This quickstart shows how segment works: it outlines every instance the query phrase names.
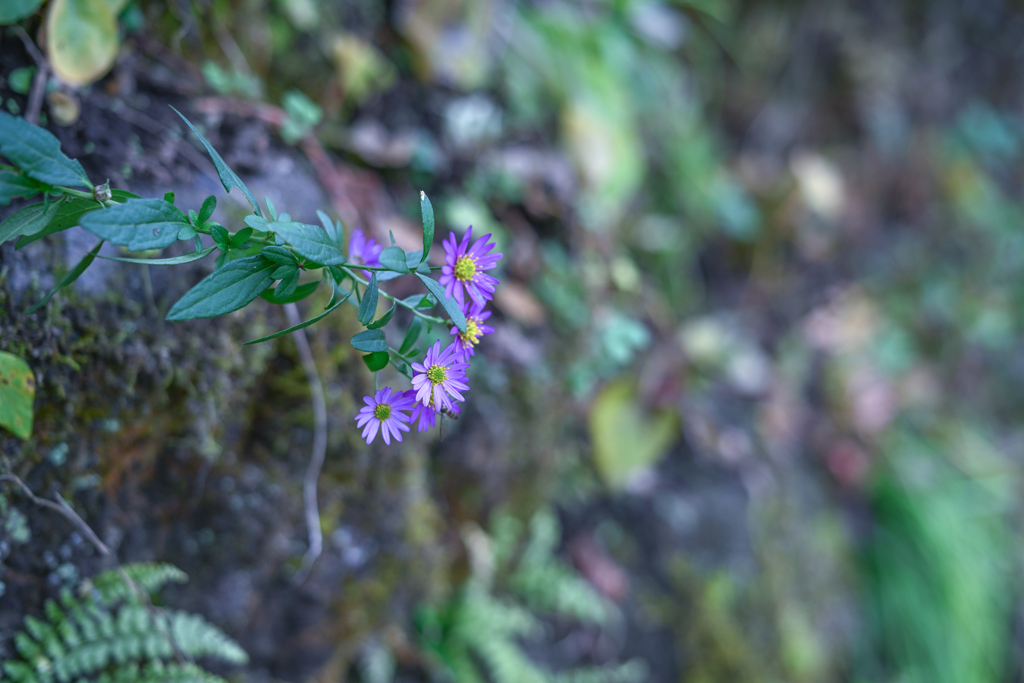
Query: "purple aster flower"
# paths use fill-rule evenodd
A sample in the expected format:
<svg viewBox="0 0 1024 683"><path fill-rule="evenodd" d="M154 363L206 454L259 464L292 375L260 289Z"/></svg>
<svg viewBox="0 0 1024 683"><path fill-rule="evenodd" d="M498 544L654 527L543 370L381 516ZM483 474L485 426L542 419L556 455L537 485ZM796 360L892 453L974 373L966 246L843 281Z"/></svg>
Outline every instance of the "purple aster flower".
<svg viewBox="0 0 1024 683"><path fill-rule="evenodd" d="M442 351L439 340L426 353L423 364L412 362L412 368L415 373L412 383L416 401L429 406L432 398L433 405L452 410L452 397L461 402L465 400L460 391L469 391L469 386L465 382L465 371L469 364L460 362L455 353L455 344L450 345Z"/></svg>
<svg viewBox="0 0 1024 683"><path fill-rule="evenodd" d="M433 398L432 395L428 406L417 401L413 407L411 417L412 423L418 420L417 431L419 432L426 431L434 427L438 412L434 408ZM456 416L460 414L460 409L457 403L452 403L451 409L443 409L441 410L448 411ZM413 390L409 390L404 393L414 399L416 392Z"/></svg>
<svg viewBox="0 0 1024 683"><path fill-rule="evenodd" d="M363 398L367 406L362 408L356 417L357 427L363 428L362 436L368 445L374 440L379 429L386 444L390 445L390 436L394 436L399 443L403 440L399 431L409 431L409 416L400 411L408 410L412 405L413 399L405 394L409 392L393 392L391 388L386 387L376 392L373 398L367 396Z"/></svg>
<svg viewBox="0 0 1024 683"><path fill-rule="evenodd" d="M484 311L484 303L474 302L468 309L464 308L467 324L465 333L461 333L455 325L451 329L451 334L456 336L454 343L459 359L465 362L469 362L470 357L475 354L475 347L482 335L494 332L494 328L488 325L484 325L483 321L491 316L491 311Z"/></svg>
<svg viewBox="0 0 1024 683"><path fill-rule="evenodd" d="M351 264L359 265L380 266L379 255L383 249L382 245L377 244L374 238L367 238L360 229L354 229L350 238L348 259ZM363 271L367 278L371 276L369 271Z"/></svg>
<svg viewBox="0 0 1024 683"><path fill-rule="evenodd" d="M480 238L470 246L472 235L472 226L470 226L461 242L457 242L454 232L443 243L446 254L446 259L439 282L444 287L448 296L453 297L461 307L465 308L465 291L473 301L481 304L493 298L493 293L498 283L497 279L482 272L494 268L502 254L487 254L497 245L489 242L490 234Z"/></svg>

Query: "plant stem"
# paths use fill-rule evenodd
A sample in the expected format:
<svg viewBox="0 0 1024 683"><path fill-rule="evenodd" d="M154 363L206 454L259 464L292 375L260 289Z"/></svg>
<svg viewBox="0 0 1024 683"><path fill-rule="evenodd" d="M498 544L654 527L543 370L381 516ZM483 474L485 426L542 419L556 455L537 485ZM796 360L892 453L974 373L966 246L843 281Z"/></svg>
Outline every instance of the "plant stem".
<svg viewBox="0 0 1024 683"><path fill-rule="evenodd" d="M414 306L387 293L378 288L379 295L393 302L410 310L419 317L429 322L444 325L445 323L444 319L423 313ZM365 286L369 283L355 274L349 266L340 266L340 268L350 276L355 281ZM352 266L363 270L364 266Z"/></svg>

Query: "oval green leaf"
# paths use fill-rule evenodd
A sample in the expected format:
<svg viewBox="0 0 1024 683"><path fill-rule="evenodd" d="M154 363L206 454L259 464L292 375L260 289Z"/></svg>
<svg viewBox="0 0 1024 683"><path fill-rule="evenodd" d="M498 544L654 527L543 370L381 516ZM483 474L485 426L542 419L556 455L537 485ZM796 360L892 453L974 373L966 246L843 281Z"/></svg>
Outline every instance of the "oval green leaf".
<svg viewBox="0 0 1024 683"><path fill-rule="evenodd" d="M85 214L80 221L81 226L99 237L106 239L115 244L126 246L132 251L164 248L175 242L182 227L189 225L187 217L180 209L161 199L151 198L149 199L131 199L122 204L116 205L101 211L95 211Z"/></svg>
<svg viewBox="0 0 1024 683"><path fill-rule="evenodd" d="M274 222L268 224L265 229L275 232L284 239L302 256L322 265L340 265L346 263L346 259L342 251L326 231L317 226L296 222Z"/></svg>
<svg viewBox="0 0 1024 683"><path fill-rule="evenodd" d="M31 436L33 417L33 409L35 393L35 380L33 372L26 362L16 355L6 352L0 352L0 424L21 439L27 439Z"/></svg>
<svg viewBox="0 0 1024 683"><path fill-rule="evenodd" d="M22 170L29 177L50 185L73 187L92 187L89 179L80 163L65 156L60 149L60 143L55 136L41 127L33 125L21 118L12 116L4 112L0 112L0 154Z"/></svg>
<svg viewBox="0 0 1024 683"><path fill-rule="evenodd" d="M390 358L388 351L380 351L364 355L362 358L368 369L372 372L376 372L383 369L388 365Z"/></svg>
<svg viewBox="0 0 1024 683"><path fill-rule="evenodd" d="M185 294L168 312L167 319L173 321L212 317L225 314L243 307L262 293L272 281L271 270L278 265L257 255L229 262L218 268Z"/></svg>
<svg viewBox="0 0 1024 683"><path fill-rule="evenodd" d="M383 330L367 330L357 334L352 337L351 342L352 346L358 350L369 353L383 352L389 350Z"/></svg>

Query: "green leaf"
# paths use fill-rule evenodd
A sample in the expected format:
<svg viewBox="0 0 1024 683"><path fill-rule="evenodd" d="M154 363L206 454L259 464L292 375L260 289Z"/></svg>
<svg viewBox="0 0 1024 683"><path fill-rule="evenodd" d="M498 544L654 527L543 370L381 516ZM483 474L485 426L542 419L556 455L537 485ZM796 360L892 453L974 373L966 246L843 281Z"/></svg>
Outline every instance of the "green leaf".
<svg viewBox="0 0 1024 683"><path fill-rule="evenodd" d="M275 290L274 296L277 303L279 303L292 295L297 287L300 274L298 270L294 269L290 274L283 278Z"/></svg>
<svg viewBox="0 0 1024 683"><path fill-rule="evenodd" d="M286 265L297 265L297 261L292 252L282 247L272 246L267 246L260 252L262 256L279 264Z"/></svg>
<svg viewBox="0 0 1024 683"><path fill-rule="evenodd" d="M206 139L199 132L188 119L177 110L171 107L185 122L207 150L213 162L225 190L230 193L231 188L236 187L242 192L254 210L255 214L262 217L262 213L254 196L241 180L226 164L223 159Z"/></svg>
<svg viewBox="0 0 1024 683"><path fill-rule="evenodd" d="M654 465L678 437L678 420L671 411L662 410L653 413L645 409L637 398L635 387L629 380L621 379L608 384L594 401L590 410L589 423L591 442L594 446L594 460L597 470L608 485L614 488L620 488L626 484L637 470Z"/></svg>
<svg viewBox="0 0 1024 683"><path fill-rule="evenodd" d="M390 358L388 351L380 351L364 355L362 358L364 362L370 371L376 372L384 368L388 365Z"/></svg>
<svg viewBox="0 0 1024 683"><path fill-rule="evenodd" d="M250 345L270 340L284 335L313 324L324 318L330 313L336 309L352 296L353 291L349 291L346 295L320 314L309 320L298 324L285 330L254 340L244 342L244 345Z"/></svg>
<svg viewBox="0 0 1024 683"><path fill-rule="evenodd" d="M44 129L29 123L23 119L0 111L0 154L19 168L29 177L50 185L73 187L92 187L89 179L80 163L65 156L60 149L60 144L56 137Z"/></svg>
<svg viewBox="0 0 1024 683"><path fill-rule="evenodd" d="M88 267L95 259L104 242L102 239L52 290L33 306L26 310L25 315L31 314L47 304L54 294L61 289L73 283Z"/></svg>
<svg viewBox="0 0 1024 683"><path fill-rule="evenodd" d="M33 372L26 362L16 355L6 352L0 352L0 425L6 428L16 436L24 440L31 436L33 417L33 409L35 393L35 380Z"/></svg>
<svg viewBox="0 0 1024 683"><path fill-rule="evenodd" d="M87 212L104 208L101 204L91 199L76 198L63 201L60 207L47 226L38 232L25 234L19 239L16 249L20 249L35 241L56 233L79 225L81 217ZM122 203L130 199L139 199L138 195L122 190L115 189L111 191L113 200Z"/></svg>
<svg viewBox="0 0 1024 683"><path fill-rule="evenodd" d="M329 216L322 211L318 209L317 214L327 233L339 248L344 248L344 231L340 221L332 221Z"/></svg>
<svg viewBox="0 0 1024 683"><path fill-rule="evenodd" d="M342 251L326 231L317 226L296 222L274 222L267 225L266 229L276 233L287 241L295 250L298 254L319 264L326 265L338 265L346 263L346 259Z"/></svg>
<svg viewBox="0 0 1024 683"><path fill-rule="evenodd" d="M7 170L0 171L0 206L7 206L13 198L30 198L38 194L42 191L44 186L37 181L30 179L23 174Z"/></svg>
<svg viewBox="0 0 1024 683"><path fill-rule="evenodd" d="M423 250L420 262L426 262L433 243L435 227L434 213L430 202L425 193L421 191L421 211L423 231Z"/></svg>
<svg viewBox="0 0 1024 683"><path fill-rule="evenodd" d="M444 288L436 281L417 272L416 275L424 284L430 292L434 295L445 310L460 332L466 333L466 320L465 316L454 299L446 296Z"/></svg>
<svg viewBox="0 0 1024 683"><path fill-rule="evenodd" d="M164 194L163 200L173 205L175 202L175 191L167 191Z"/></svg>
<svg viewBox="0 0 1024 683"><path fill-rule="evenodd" d="M7 217L0 225L0 244L18 236L35 233L44 229L53 219L63 203L59 200L52 200L48 203L39 203L30 205Z"/></svg>
<svg viewBox="0 0 1024 683"><path fill-rule="evenodd" d="M105 0L51 0L46 17L46 47L47 55L55 73L64 82L74 86L82 86L97 80L107 72L114 63L120 47L120 40L117 22L117 14Z"/></svg>
<svg viewBox="0 0 1024 683"><path fill-rule="evenodd" d="M131 251L164 248L175 242L182 227L189 225L186 215L173 205L161 199L151 198L149 199L129 199L123 204L85 214L80 221L82 227L100 237L109 240L115 244L127 246Z"/></svg>
<svg viewBox="0 0 1024 683"><path fill-rule="evenodd" d="M43 0L4 0L4 2L0 2L0 25L7 25L15 23L33 14L38 8Z"/></svg>
<svg viewBox="0 0 1024 683"><path fill-rule="evenodd" d="M182 241L190 239L197 236L197 232L193 226L189 225L190 226L184 226L178 231L177 235L177 239Z"/></svg>
<svg viewBox="0 0 1024 683"><path fill-rule="evenodd" d="M369 353L383 352L389 350L383 330L367 330L357 334L352 337L351 342L352 346L358 350Z"/></svg>
<svg viewBox="0 0 1024 683"><path fill-rule="evenodd" d="M411 349L418 339L423 328L422 320L418 317L414 317L406 333L399 350L400 354L405 355Z"/></svg>
<svg viewBox="0 0 1024 683"><path fill-rule="evenodd" d="M387 325L392 318L397 308L397 304L393 304L391 307L381 318L366 325L367 328L373 330L382 328Z"/></svg>
<svg viewBox="0 0 1024 683"><path fill-rule="evenodd" d="M293 264L287 264L274 269L271 274L272 279L277 280L281 280L298 272L297 266Z"/></svg>
<svg viewBox="0 0 1024 683"><path fill-rule="evenodd" d="M265 197L265 201L271 221L278 221L278 215L275 206L269 197Z"/></svg>
<svg viewBox="0 0 1024 683"><path fill-rule="evenodd" d="M214 195L209 195L204 201L198 214L198 224L202 224L208 221L212 217L217 205L217 201Z"/></svg>
<svg viewBox="0 0 1024 683"><path fill-rule="evenodd" d="M279 304L294 303L307 297L317 290L322 281L321 279L316 281L307 283L298 286L291 295L287 297L277 298L277 289L271 289L265 290L260 296L264 299L272 303Z"/></svg>
<svg viewBox="0 0 1024 683"><path fill-rule="evenodd" d="M178 265L193 262L204 258L218 247L212 246L201 251L175 257L155 259L115 257L110 257L98 256L100 259L139 264L152 265Z"/></svg>
<svg viewBox="0 0 1024 683"><path fill-rule="evenodd" d="M398 247L389 247L382 250L379 256L379 261L383 267L395 272L402 273L409 273L405 251Z"/></svg>
<svg viewBox="0 0 1024 683"><path fill-rule="evenodd" d="M254 231L252 227L245 227L230 238L230 246L233 248L241 248L249 239L252 235Z"/></svg>
<svg viewBox="0 0 1024 683"><path fill-rule="evenodd" d="M367 286L358 310L358 321L364 325L369 324L375 314L378 300L378 286L376 273L372 273L370 282Z"/></svg>
<svg viewBox="0 0 1024 683"><path fill-rule="evenodd" d="M228 313L243 307L262 293L272 281L270 271L278 265L257 255L240 259L226 263L205 278L189 291L172 307L167 316L167 320L183 320L212 317Z"/></svg>
<svg viewBox="0 0 1024 683"><path fill-rule="evenodd" d="M217 225L210 225L211 236L219 247L226 251L229 247L230 243L230 236L227 230L223 226Z"/></svg>

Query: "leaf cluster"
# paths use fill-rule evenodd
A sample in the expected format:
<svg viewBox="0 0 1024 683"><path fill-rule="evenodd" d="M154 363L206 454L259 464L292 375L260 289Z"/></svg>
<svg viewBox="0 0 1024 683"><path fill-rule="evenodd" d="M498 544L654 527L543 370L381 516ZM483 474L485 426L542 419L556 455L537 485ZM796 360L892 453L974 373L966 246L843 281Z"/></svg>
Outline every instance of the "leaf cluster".
<svg viewBox="0 0 1024 683"><path fill-rule="evenodd" d="M392 365L411 379L411 361L421 352L415 345L421 333L435 325L448 325L447 320L427 312L439 304L453 326L464 332L468 321L459 306L432 277L428 260L434 237L434 213L429 199L421 192L423 249L406 252L393 242L379 254L380 265L353 264L346 255L344 230L340 223L319 211L321 225L305 224L277 211L268 198L263 209L254 195L205 137L188 119L175 110L208 152L226 192L238 188L253 210L244 220L245 226L235 232L212 220L218 200L208 196L197 211L176 206L173 191L150 199L103 185L94 186L80 163L61 152L59 141L46 130L0 111L0 206L19 199L38 199L0 221L0 243L17 238L17 249L78 225L98 238L96 245L27 311L31 313L45 306L58 291L73 284L97 258L157 266L173 266L193 262L219 251L214 270L183 295L167 312L167 320L178 321L219 316L244 308L259 297L273 304L291 304L310 296L324 284L331 289L331 299L323 311L296 326L246 343L263 342L315 323L348 301L357 308L357 319L367 330L352 337L353 347L365 353L364 359L371 372ZM164 249L181 240L195 244L192 253L164 258L101 255L102 246L108 242L132 252ZM382 282L413 274L426 289L426 294L398 300L380 287ZM390 347L383 329L393 321L398 308L407 308L414 316L399 348ZM391 301L390 309L378 317L376 309L381 298ZM202 235L213 241L213 246L203 247Z"/></svg>
<svg viewBox="0 0 1024 683"><path fill-rule="evenodd" d="M124 576L117 569L105 572L79 586L77 594L64 590L59 601L49 600L45 603L45 618L26 617L24 630L15 635L14 642L19 658L3 663L2 669L7 679L15 683L46 683L93 680L103 683L137 683L153 681L193 681L205 683L223 683L223 679L207 672L191 660L198 657L209 657L235 664L243 664L249 659L245 651L219 629L196 614L151 607L150 596L168 582L182 582L187 579L183 571L169 564L145 563L124 566Z"/></svg>

